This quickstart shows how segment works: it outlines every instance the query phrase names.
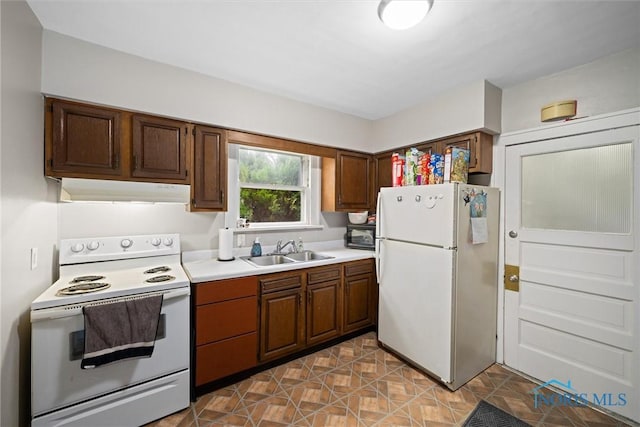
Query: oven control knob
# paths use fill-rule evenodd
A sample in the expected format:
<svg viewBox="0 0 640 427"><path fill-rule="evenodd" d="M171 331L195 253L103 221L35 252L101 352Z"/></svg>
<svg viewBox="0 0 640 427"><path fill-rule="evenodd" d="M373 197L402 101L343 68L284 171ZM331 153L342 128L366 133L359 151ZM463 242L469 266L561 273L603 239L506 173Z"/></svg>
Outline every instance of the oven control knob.
<svg viewBox="0 0 640 427"><path fill-rule="evenodd" d="M173 243L173 239L169 237L170 238L165 238L163 242L165 246L171 246Z"/></svg>
<svg viewBox="0 0 640 427"><path fill-rule="evenodd" d="M125 249L129 248L133 245L133 241L131 239L125 238L127 239L123 239L120 244L121 244L121 247Z"/></svg>
<svg viewBox="0 0 640 427"><path fill-rule="evenodd" d="M99 246L99 242L97 241L92 241L88 243L87 248L92 251L97 250Z"/></svg>
<svg viewBox="0 0 640 427"><path fill-rule="evenodd" d="M84 250L85 246L83 243L76 243L71 246L71 251L75 253L78 253Z"/></svg>
<svg viewBox="0 0 640 427"><path fill-rule="evenodd" d="M156 237L151 240L151 243L152 245L157 247L158 246L161 244L161 239Z"/></svg>

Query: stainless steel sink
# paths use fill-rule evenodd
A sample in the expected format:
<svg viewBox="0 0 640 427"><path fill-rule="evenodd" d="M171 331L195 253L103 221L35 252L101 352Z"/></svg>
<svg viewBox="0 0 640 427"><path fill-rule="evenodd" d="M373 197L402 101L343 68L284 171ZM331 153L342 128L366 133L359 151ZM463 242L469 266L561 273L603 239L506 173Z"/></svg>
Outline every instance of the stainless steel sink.
<svg viewBox="0 0 640 427"><path fill-rule="evenodd" d="M288 258L283 255L265 255L263 256L255 257L249 256L245 256L239 257L242 259L257 266L267 266L276 265L295 262L294 260Z"/></svg>
<svg viewBox="0 0 640 427"><path fill-rule="evenodd" d="M286 257L292 259L296 261L309 261L330 259L335 257L319 254L312 251L302 251L304 252L293 253L287 254Z"/></svg>
<svg viewBox="0 0 640 427"><path fill-rule="evenodd" d="M286 254L267 255L255 257L249 256L241 256L240 258L256 266L268 266L298 262L305 262L319 260L331 259L335 257L319 254L312 251L304 251L302 252Z"/></svg>

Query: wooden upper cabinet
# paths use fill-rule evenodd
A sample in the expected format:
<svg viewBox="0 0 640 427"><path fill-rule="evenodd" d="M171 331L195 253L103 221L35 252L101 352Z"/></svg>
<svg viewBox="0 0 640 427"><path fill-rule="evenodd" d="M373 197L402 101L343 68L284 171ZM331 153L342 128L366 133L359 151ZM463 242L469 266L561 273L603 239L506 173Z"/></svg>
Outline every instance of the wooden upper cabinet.
<svg viewBox="0 0 640 427"><path fill-rule="evenodd" d="M392 164L391 157L394 151L387 151L389 152L380 153L374 156L375 166L375 193L377 198L377 194L382 187L392 187ZM376 201L374 199L374 204Z"/></svg>
<svg viewBox="0 0 640 427"><path fill-rule="evenodd" d="M227 135L225 129L196 125L194 129L193 152L193 171L191 181L191 210L203 210L224 211L228 207L225 195L227 188Z"/></svg>
<svg viewBox="0 0 640 427"><path fill-rule="evenodd" d="M440 145L440 150L443 154L447 147L457 147L470 150L469 173L492 173L492 167L493 136L482 132L481 131L449 138L439 141Z"/></svg>
<svg viewBox="0 0 640 427"><path fill-rule="evenodd" d="M176 183L188 184L187 171L187 156L188 124L184 122L151 116L133 115L132 120L132 177L137 178L148 178L166 180Z"/></svg>
<svg viewBox="0 0 640 427"><path fill-rule="evenodd" d="M372 176L372 156L367 154L349 151L337 150L335 158L322 158L322 211L347 211L366 210L372 208L372 191L371 186Z"/></svg>
<svg viewBox="0 0 640 427"><path fill-rule="evenodd" d="M368 209L370 205L369 177L370 173L370 155L365 154L339 150L337 153L336 179L337 193L337 204L340 209Z"/></svg>
<svg viewBox="0 0 640 427"><path fill-rule="evenodd" d="M120 111L55 100L47 100L46 122L45 147L47 160L45 167L46 174L50 176L96 177L105 176L112 177L122 174L121 160L122 124Z"/></svg>

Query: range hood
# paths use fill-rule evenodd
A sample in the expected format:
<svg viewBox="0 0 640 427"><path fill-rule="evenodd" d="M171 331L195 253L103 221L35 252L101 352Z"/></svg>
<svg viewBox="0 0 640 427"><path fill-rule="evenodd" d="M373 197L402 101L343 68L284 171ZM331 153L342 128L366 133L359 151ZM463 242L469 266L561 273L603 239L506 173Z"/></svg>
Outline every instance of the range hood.
<svg viewBox="0 0 640 427"><path fill-rule="evenodd" d="M185 204L189 203L190 191L190 185L184 185L138 182L69 178L62 178L61 183L60 200L66 202L74 202L78 201L87 202L133 202L156 203L178 203Z"/></svg>

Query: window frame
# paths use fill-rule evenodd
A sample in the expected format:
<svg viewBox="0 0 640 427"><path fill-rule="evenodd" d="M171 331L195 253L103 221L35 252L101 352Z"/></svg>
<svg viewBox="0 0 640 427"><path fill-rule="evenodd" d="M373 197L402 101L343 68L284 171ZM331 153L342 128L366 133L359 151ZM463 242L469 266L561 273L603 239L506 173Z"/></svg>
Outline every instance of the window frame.
<svg viewBox="0 0 640 427"><path fill-rule="evenodd" d="M239 144L235 143L228 143L228 209L225 215L225 227L233 229L237 232L250 232L276 230L313 229L320 229L324 227L320 224L321 182L320 157L294 152ZM283 190L297 190L302 189L301 200L301 220L293 222L271 222L251 223L245 228L238 228L237 223L240 216L240 189L244 188L263 188ZM240 183L239 176L239 153L241 149L256 151L264 151L302 157L303 161L303 180L308 182L308 187L272 184L264 184Z"/></svg>

